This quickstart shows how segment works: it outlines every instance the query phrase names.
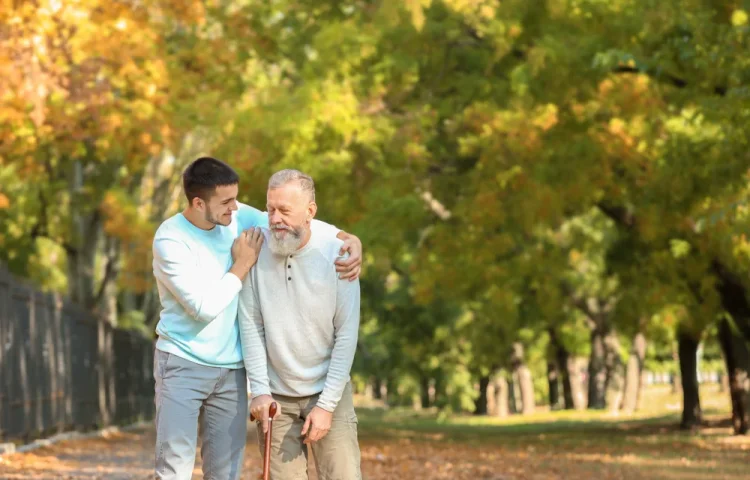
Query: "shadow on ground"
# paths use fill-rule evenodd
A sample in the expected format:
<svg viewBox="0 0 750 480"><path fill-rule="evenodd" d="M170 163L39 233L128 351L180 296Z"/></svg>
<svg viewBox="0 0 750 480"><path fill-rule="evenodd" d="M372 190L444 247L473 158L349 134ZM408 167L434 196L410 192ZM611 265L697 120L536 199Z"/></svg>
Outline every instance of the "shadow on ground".
<svg viewBox="0 0 750 480"><path fill-rule="evenodd" d="M731 429L725 421L710 421L698 433L677 430L674 416L667 416L644 420L599 419L588 421L566 418L510 424L488 424L473 417L453 417L448 419L381 410L359 409L363 476L366 480L395 479L424 480L428 479L507 480L598 479L710 480L750 478L750 438L730 436ZM31 452L0 457L0 479L140 479L151 478L154 436L151 429L112 434L108 437L64 442ZM260 456L256 444L255 429L250 427L242 478L253 478L260 470ZM193 478L202 478L198 456ZM317 479L312 470L310 479Z"/></svg>

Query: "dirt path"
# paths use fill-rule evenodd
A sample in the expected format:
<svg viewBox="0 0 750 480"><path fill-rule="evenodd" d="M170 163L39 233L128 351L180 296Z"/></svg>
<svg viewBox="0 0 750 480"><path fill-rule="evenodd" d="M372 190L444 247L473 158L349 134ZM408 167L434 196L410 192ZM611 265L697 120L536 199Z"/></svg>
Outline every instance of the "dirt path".
<svg viewBox="0 0 750 480"><path fill-rule="evenodd" d="M750 438L727 436L723 429L717 441L701 440L696 444L674 444L660 449L650 442L661 437L648 436L648 432L618 440L615 436L602 442L588 436L575 439L575 433L516 436L500 444L478 438L464 438L455 443L443 434L415 434L411 432L394 432L385 437L364 431L361 440L363 480L557 480L570 479L625 480L638 479L671 480L737 480L750 478ZM25 453L0 457L0 479L152 479L154 434L150 427L139 430L115 433L103 438L69 440ZM250 429L242 479L257 478L261 465L254 430ZM202 478L198 457L193 479ZM317 480L312 462L310 480Z"/></svg>
<svg viewBox="0 0 750 480"><path fill-rule="evenodd" d="M154 433L149 427L144 429L114 433L104 437L63 441L50 446L19 454L7 455L0 458L0 479L81 479L92 480L97 479L128 480L152 478ZM244 465L244 478L250 478L250 474L255 471L260 472L260 456L257 450L254 429L249 429ZM200 456L197 457L193 478L201 479Z"/></svg>

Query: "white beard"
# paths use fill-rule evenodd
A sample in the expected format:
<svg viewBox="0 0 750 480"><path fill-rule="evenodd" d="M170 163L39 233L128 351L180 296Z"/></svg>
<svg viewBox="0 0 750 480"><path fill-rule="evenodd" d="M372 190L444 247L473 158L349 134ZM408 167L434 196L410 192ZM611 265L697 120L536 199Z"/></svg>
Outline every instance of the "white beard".
<svg viewBox="0 0 750 480"><path fill-rule="evenodd" d="M302 235L298 235L297 232L291 229L287 230L285 234L277 235L280 233L272 228L271 227L268 246L275 255L287 256L292 254L298 250L302 242Z"/></svg>

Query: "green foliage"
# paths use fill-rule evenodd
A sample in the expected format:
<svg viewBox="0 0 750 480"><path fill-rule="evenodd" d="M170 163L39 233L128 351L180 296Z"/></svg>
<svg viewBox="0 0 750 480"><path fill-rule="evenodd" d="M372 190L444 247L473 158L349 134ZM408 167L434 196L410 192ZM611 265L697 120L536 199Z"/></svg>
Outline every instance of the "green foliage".
<svg viewBox="0 0 750 480"><path fill-rule="evenodd" d="M91 15L82 17L75 42L63 26L74 22L74 11L67 8L56 25L50 13L28 5L14 13L21 20L2 45L21 56L0 57L9 99L0 108L4 140L0 143L0 260L51 289L79 294L78 283L69 281L85 272L91 277L85 303L108 281L117 283L122 326L141 330L149 320L147 293L151 290L149 237L163 216L179 207L178 170L193 157L208 152L235 165L242 175L241 200L263 208L268 175L280 168L295 167L314 175L320 218L360 236L366 248L361 336L354 376L360 384L376 378L398 390L392 401L410 404L427 379L435 384L439 407L470 411L479 377L508 366L512 342L521 341L534 376L538 401L545 395L546 343L551 330L572 356L589 355L591 328L615 328L625 359L629 342L626 339L645 331L649 341L649 359L671 357L675 328L686 328L700 336L711 326L726 307L717 292L716 263L727 266L750 289L750 111L746 81L750 70L748 14L732 3L666 0L433 0L359 2L284 0L272 2L143 2L143 7L90 0L76 8ZM49 78L36 71L23 76L13 58L36 58L54 74ZM36 35L49 40L51 51L24 49ZM111 261L122 267L115 280L104 274ZM32 73L40 75L42 89L28 90ZM78 271L86 250L95 252Z"/></svg>

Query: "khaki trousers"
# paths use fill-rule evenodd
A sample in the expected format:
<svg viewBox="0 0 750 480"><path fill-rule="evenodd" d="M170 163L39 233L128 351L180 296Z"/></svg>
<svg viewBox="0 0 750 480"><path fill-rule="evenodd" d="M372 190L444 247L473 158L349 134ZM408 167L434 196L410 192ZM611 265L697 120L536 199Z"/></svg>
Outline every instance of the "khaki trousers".
<svg viewBox="0 0 750 480"><path fill-rule="evenodd" d="M301 433L305 420L318 401L318 395L300 398L272 395L282 411L273 421L270 480L308 480L308 446L303 443L304 438ZM351 384L348 383L333 415L331 429L325 437L311 445L319 480L361 480L360 463L360 453L357 435L357 417L354 409ZM264 450L264 437L260 422L256 422L258 431L261 456Z"/></svg>

